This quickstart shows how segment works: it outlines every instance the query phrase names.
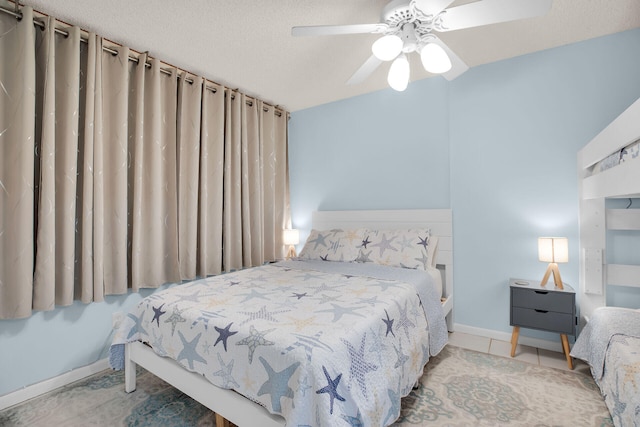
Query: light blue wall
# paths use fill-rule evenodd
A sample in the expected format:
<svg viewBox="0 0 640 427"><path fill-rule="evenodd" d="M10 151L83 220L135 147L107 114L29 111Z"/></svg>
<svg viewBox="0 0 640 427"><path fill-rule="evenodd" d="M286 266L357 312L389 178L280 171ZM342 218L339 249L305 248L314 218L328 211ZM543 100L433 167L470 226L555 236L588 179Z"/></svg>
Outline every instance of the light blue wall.
<svg viewBox="0 0 640 427"><path fill-rule="evenodd" d="M640 30L634 30L474 68L449 84L440 77L411 83L406 93L384 91L297 112L291 115L289 140L291 157L291 202L294 226L307 231L312 210L433 208L452 207L454 220L455 323L496 331L510 332L508 277L541 279L547 266L537 261L537 236L560 235L570 238L570 263L559 266L565 282L578 286L578 209L576 152L635 100L640 97ZM523 330L522 334L557 340L555 335ZM361 158L368 160L361 166L353 165ZM368 176L381 173L375 176L373 186Z"/></svg>
<svg viewBox="0 0 640 427"><path fill-rule="evenodd" d="M406 208L447 208L450 204L449 178L448 109L448 85L442 79L429 79L413 83L410 90L400 96L391 89L313 108L294 113L289 123L289 148L290 184L293 225L301 229L302 242L310 228L311 212L317 210L363 209Z"/></svg>
<svg viewBox="0 0 640 427"><path fill-rule="evenodd" d="M0 396L38 382L57 376L74 369L92 364L108 356L108 350L112 337L112 312L126 312L144 297L148 296L153 291L145 289L139 293L132 293L122 296L107 296L104 302L85 305L76 301L72 306L61 308L48 312L37 312L28 319L18 320L0 320Z"/></svg>
<svg viewBox="0 0 640 427"><path fill-rule="evenodd" d="M578 288L578 209L576 152L640 96L640 55L640 31L635 30L476 68L451 85L450 137L452 162L451 177L451 199L454 212L455 240L456 322L488 329L508 331L509 325L507 281L508 277L541 278L547 266L537 261L537 237L548 235L567 236L570 242L570 262L559 266L564 280Z"/></svg>

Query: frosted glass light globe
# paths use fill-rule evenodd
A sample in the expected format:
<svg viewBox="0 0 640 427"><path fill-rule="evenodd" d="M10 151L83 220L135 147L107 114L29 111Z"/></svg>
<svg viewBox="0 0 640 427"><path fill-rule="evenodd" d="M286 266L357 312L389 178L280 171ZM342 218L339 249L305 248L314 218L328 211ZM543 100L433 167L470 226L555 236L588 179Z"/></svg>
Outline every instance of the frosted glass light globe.
<svg viewBox="0 0 640 427"><path fill-rule="evenodd" d="M377 58L382 61L389 61L394 59L401 53L403 45L401 38L399 36L391 34L382 37L375 41L372 46L372 51L374 55Z"/></svg>
<svg viewBox="0 0 640 427"><path fill-rule="evenodd" d="M410 74L410 66L406 56L403 54L394 60L389 70L388 76L387 80L391 88L397 91L403 91L407 88L409 80Z"/></svg>
<svg viewBox="0 0 640 427"><path fill-rule="evenodd" d="M441 74L450 70L452 66L451 61L447 54L442 47L434 43L427 43L422 49L420 53L422 64L426 71L435 74Z"/></svg>

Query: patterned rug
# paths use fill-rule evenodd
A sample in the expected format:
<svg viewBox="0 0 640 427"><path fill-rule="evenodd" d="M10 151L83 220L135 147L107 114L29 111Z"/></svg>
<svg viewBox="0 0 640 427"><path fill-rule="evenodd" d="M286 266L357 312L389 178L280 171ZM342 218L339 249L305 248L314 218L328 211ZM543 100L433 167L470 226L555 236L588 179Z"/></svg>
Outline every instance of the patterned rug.
<svg viewBox="0 0 640 427"><path fill-rule="evenodd" d="M609 426L614 425L593 380L586 372L572 372L537 366L514 360L449 346L428 363L419 387L403 399L401 416L394 426L569 426ZM212 412L147 372L140 369L138 373L137 390L130 394L124 393L123 372L105 371L32 400L0 412L0 426L161 426L165 427L214 426L215 422Z"/></svg>

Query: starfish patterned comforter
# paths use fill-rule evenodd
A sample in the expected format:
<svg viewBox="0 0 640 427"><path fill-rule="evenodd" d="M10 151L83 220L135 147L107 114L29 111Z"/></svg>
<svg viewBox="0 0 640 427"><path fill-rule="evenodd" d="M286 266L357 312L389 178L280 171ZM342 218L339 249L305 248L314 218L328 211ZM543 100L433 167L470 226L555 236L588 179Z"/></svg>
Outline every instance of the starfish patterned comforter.
<svg viewBox="0 0 640 427"><path fill-rule="evenodd" d="M640 311L631 309L612 307L601 307L596 310L577 340L570 355L584 360L589 363L594 378L599 387L616 426L635 426L640 425Z"/></svg>
<svg viewBox="0 0 640 427"><path fill-rule="evenodd" d="M428 272L368 264L312 261L288 261L212 277L173 287L145 298L129 313L116 333L110 353L111 367L122 369L124 344L136 340L149 343L157 354L172 358L188 370L200 373L216 386L231 389L262 405L269 411L284 416L287 426L388 426L399 416L401 398L410 392L430 357L438 353L447 342L447 332L440 300Z"/></svg>

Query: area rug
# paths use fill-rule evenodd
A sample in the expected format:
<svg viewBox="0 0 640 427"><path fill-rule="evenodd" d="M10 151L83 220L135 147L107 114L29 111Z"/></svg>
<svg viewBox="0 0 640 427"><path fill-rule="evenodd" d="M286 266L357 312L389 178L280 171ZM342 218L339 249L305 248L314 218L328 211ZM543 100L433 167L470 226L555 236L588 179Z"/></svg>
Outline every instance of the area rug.
<svg viewBox="0 0 640 427"><path fill-rule="evenodd" d="M588 371L567 371L535 365L511 359L459 348L448 345L440 354L428 363L418 388L404 398L400 417L394 426L564 426L613 426L613 422L596 385Z"/></svg>
<svg viewBox="0 0 640 427"><path fill-rule="evenodd" d="M403 399L401 416L393 426L609 426L613 424L597 387L590 376L584 372L572 372L537 366L514 360L449 346L428 363L419 386ZM122 372L106 371L19 405L0 412L0 426L70 426L160 426L164 427L215 426L215 418L212 412L141 368L138 373L137 390L130 394L124 392L124 377Z"/></svg>

